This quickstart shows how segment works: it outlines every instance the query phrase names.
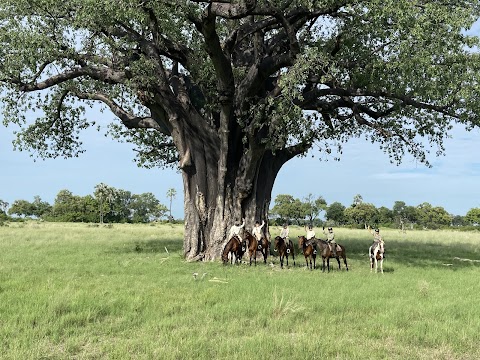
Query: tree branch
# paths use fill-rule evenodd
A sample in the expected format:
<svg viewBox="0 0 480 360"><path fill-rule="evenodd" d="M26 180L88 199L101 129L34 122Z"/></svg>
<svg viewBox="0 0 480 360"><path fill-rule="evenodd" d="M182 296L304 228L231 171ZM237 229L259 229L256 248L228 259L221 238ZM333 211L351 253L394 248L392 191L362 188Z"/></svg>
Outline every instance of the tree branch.
<svg viewBox="0 0 480 360"><path fill-rule="evenodd" d="M131 129L136 128L141 129L145 129L149 128L157 130L167 135L170 135L170 130L163 126L160 126L158 122L151 117L140 117L130 114L126 111L113 100L104 94L98 93L89 93L77 91L72 92L77 98L85 100L93 100L100 101L109 107L113 114L117 116L127 128Z"/></svg>

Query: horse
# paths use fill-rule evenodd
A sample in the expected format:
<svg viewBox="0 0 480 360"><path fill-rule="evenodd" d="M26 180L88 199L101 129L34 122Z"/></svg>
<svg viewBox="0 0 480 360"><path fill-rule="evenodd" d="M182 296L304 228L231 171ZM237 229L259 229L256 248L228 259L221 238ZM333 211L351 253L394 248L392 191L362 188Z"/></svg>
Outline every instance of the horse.
<svg viewBox="0 0 480 360"><path fill-rule="evenodd" d="M339 244L334 245L337 247L336 252L336 256L333 251L330 247L330 244L325 240L320 239L316 239L317 246L319 247L322 258L322 271L325 272L325 260L327 263L326 267L328 272L330 271L330 267L329 262L330 258L336 258L338 264L338 268L340 271L341 267L339 257L341 257L345 265L347 272L348 268L346 257L345 247Z"/></svg>
<svg viewBox="0 0 480 360"><path fill-rule="evenodd" d="M312 269L312 258L313 260L313 269L317 268L316 267L316 257L317 251L315 242L311 240L307 240L305 236L298 236L299 247L302 248L302 251L306 261L307 269L309 266L311 271Z"/></svg>
<svg viewBox="0 0 480 360"><path fill-rule="evenodd" d="M379 272L378 271L378 265L380 265L380 270L382 274L383 272L383 267L384 251L385 251L383 242L375 241L369 249L370 265L371 271L373 271L374 266L375 268L375 273Z"/></svg>
<svg viewBox="0 0 480 360"><path fill-rule="evenodd" d="M261 252L263 256L265 265L267 262L267 257L269 252L270 246L270 242L264 237L262 237L257 246L257 250Z"/></svg>
<svg viewBox="0 0 480 360"><path fill-rule="evenodd" d="M230 261L233 265L233 256L235 256L235 261L238 265L241 261L242 257L245 252L246 248L246 243L244 239L243 241L235 234L227 243L224 248L222 255L222 260L225 265L228 261L228 255L230 255Z"/></svg>
<svg viewBox="0 0 480 360"><path fill-rule="evenodd" d="M246 231L245 232L245 238L248 242L248 248L250 260L249 263L251 267L252 261L252 256L254 259L255 265L256 267L256 258L258 247L258 242L255 236L253 236L250 232Z"/></svg>
<svg viewBox="0 0 480 360"><path fill-rule="evenodd" d="M288 258L289 254L291 254L295 267L295 260L293 242L289 239L287 243L282 237L278 236L275 238L275 242L274 251L278 251L280 259L281 268L283 268L284 259L286 256L287 267L288 265Z"/></svg>

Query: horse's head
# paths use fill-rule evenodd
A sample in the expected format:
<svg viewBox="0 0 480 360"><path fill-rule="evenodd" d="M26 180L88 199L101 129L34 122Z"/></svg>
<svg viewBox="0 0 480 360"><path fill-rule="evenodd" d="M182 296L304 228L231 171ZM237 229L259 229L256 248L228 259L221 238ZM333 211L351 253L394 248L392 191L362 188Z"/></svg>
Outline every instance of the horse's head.
<svg viewBox="0 0 480 360"><path fill-rule="evenodd" d="M275 246L274 244L274 251L277 251L278 250L278 246L284 241L280 236L276 236L274 242Z"/></svg>
<svg viewBox="0 0 480 360"><path fill-rule="evenodd" d="M302 235L300 236L298 236L298 239L299 247L301 247L301 249L306 242L306 237Z"/></svg>
<svg viewBox="0 0 480 360"><path fill-rule="evenodd" d="M373 249L373 256L377 258L378 259L383 259L383 255L385 250L384 247L384 243L379 241Z"/></svg>
<svg viewBox="0 0 480 360"><path fill-rule="evenodd" d="M251 245L252 244L258 244L258 243L257 239L250 233L251 232L245 231L245 235L244 238L247 242L249 248Z"/></svg>

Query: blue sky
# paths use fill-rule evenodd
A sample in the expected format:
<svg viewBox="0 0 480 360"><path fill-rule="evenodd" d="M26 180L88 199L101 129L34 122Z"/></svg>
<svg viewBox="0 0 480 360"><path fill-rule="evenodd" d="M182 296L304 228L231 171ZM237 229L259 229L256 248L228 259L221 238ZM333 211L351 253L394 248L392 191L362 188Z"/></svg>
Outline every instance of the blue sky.
<svg viewBox="0 0 480 360"><path fill-rule="evenodd" d="M319 161L320 153L312 153L306 157L293 159L284 166L280 172L273 190L272 200L279 194L289 194L301 199L310 194L324 197L328 204L337 201L346 206L350 205L355 195L360 194L365 202L373 203L376 207L385 206L391 209L395 201L405 201L407 205L415 206L424 202L443 207L450 213L456 215L465 215L469 209L480 206L479 190L480 178L480 130L468 132L457 126L452 134L453 138L446 141L446 155L438 158L430 157L434 168L427 168L407 156L399 167L390 163L388 157L377 146L360 139L355 139L345 145L341 161ZM183 184L181 175L174 170L150 169L138 168L134 163L131 145L118 143L93 130L88 130L84 137L86 153L75 159L53 159L33 161L28 153L13 151L11 143L14 137L12 128L2 127L0 131L0 163L2 168L0 180L0 199L11 204L14 200L23 199L31 201L36 194L53 205L56 193L65 188L77 195L93 194L94 186L102 182L119 189L124 189L136 194L151 192L164 204L168 206L167 190L173 188L177 190L177 196L172 205L172 213L177 218L183 218Z"/></svg>

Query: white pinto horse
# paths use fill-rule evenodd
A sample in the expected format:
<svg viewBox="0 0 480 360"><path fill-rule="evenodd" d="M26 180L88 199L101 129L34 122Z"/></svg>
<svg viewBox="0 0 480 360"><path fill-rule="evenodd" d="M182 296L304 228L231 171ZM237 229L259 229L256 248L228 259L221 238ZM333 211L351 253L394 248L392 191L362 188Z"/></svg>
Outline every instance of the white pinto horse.
<svg viewBox="0 0 480 360"><path fill-rule="evenodd" d="M376 241L369 249L370 263L372 272L375 267L375 273L379 272L378 271L378 266L380 266L380 270L382 274L383 273L383 269L384 249L384 243L382 242L378 242Z"/></svg>

